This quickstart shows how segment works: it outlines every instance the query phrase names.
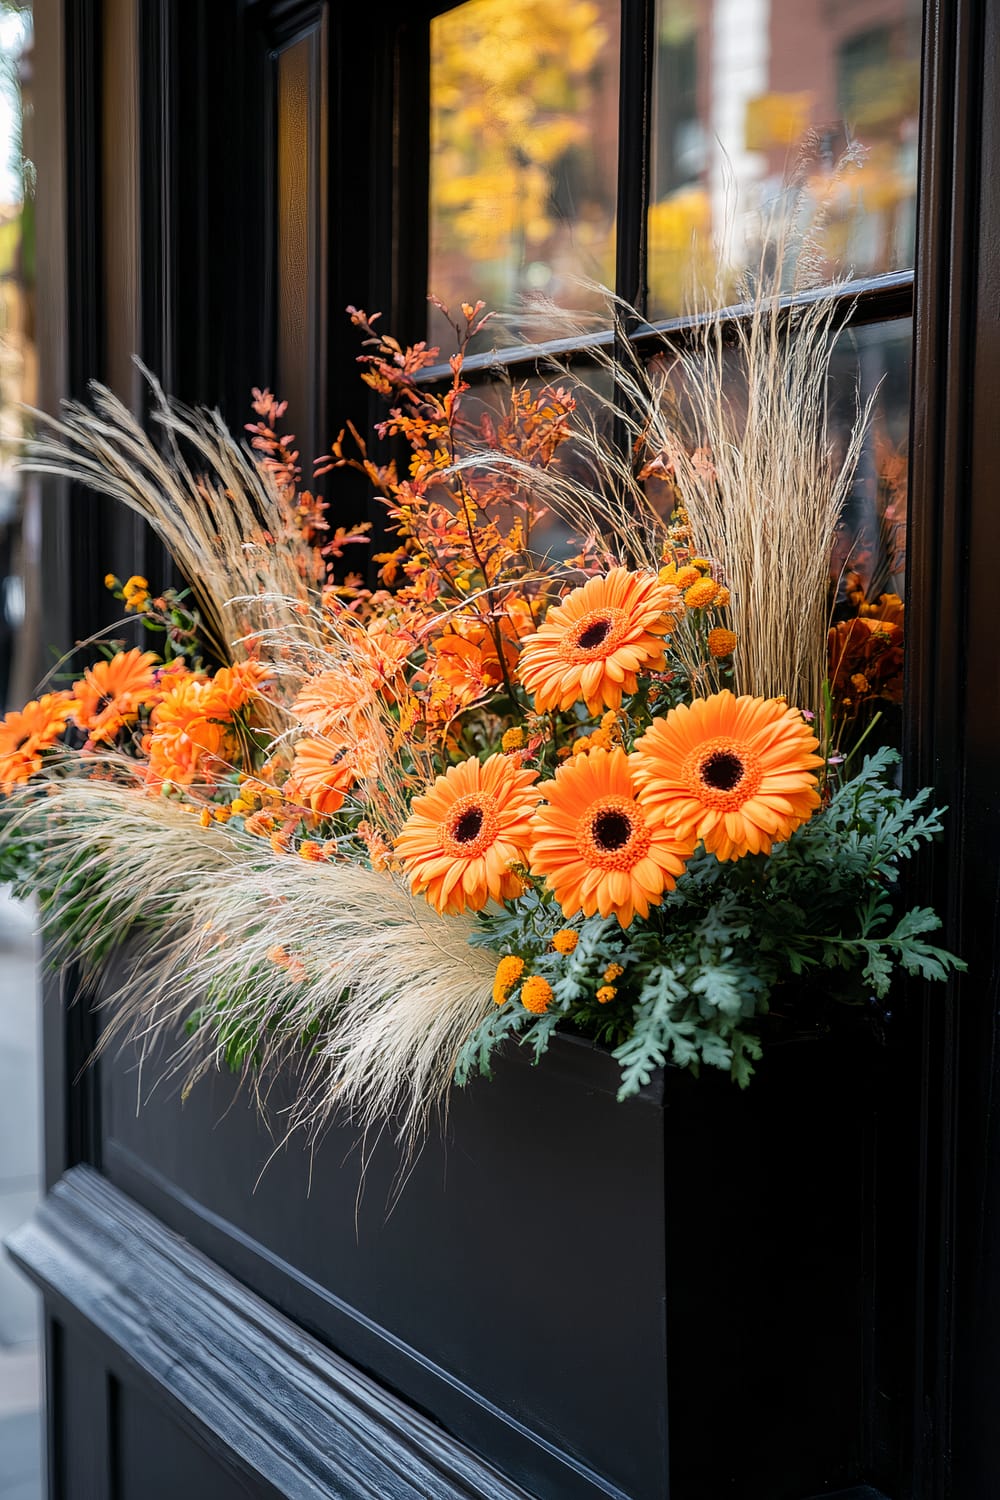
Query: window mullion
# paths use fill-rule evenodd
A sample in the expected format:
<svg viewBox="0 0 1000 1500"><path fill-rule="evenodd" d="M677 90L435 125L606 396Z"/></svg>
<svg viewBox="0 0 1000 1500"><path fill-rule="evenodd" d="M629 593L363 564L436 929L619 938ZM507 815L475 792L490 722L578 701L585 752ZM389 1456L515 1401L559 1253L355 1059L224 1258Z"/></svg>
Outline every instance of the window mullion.
<svg viewBox="0 0 1000 1500"><path fill-rule="evenodd" d="M621 31L616 246L616 291L619 296L644 315L647 297L647 216L650 182L652 101L656 27L656 0L621 0Z"/></svg>

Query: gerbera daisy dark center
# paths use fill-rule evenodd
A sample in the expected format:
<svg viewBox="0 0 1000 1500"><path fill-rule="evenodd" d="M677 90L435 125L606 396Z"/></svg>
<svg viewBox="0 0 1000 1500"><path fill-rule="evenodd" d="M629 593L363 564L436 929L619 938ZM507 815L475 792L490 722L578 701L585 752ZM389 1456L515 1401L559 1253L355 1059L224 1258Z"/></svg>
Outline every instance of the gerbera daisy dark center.
<svg viewBox="0 0 1000 1500"><path fill-rule="evenodd" d="M598 813L594 820L593 827L594 842L600 849L611 852L619 849L628 843L633 831L632 823L624 813L614 810L605 810Z"/></svg>
<svg viewBox="0 0 1000 1500"><path fill-rule="evenodd" d="M596 648L605 641L611 629L612 623L609 618L598 618L590 622L578 638L578 646L587 650Z"/></svg>
<svg viewBox="0 0 1000 1500"><path fill-rule="evenodd" d="M452 837L460 844L470 843L476 839L482 830L484 819L482 809L473 806L462 813L452 829Z"/></svg>
<svg viewBox="0 0 1000 1500"><path fill-rule="evenodd" d="M742 760L735 754L725 751L716 751L701 766L701 776L706 784L719 791L730 791L737 785L744 775L744 766Z"/></svg>

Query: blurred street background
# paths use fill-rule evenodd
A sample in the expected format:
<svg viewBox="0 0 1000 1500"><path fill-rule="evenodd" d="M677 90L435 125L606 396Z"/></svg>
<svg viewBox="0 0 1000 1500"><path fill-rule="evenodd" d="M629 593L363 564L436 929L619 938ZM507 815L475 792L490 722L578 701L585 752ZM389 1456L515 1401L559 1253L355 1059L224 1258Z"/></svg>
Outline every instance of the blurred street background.
<svg viewBox="0 0 1000 1500"><path fill-rule="evenodd" d="M30 1216L41 1192L40 1073L38 975L33 913L0 888L0 1239ZM0 1500L41 1500L41 1375L39 1303L34 1290L5 1257L0 1257Z"/></svg>
<svg viewBox="0 0 1000 1500"><path fill-rule="evenodd" d="M22 405L37 401L37 363L35 339L35 268L32 59L32 8L29 0L0 0L0 711L33 695L36 662L16 668L16 642L25 637L26 538L31 533L25 485L14 464L25 421ZM40 1070L38 976L33 914L0 887L0 1239L31 1216L40 1192ZM30 1285L0 1251L0 1500L41 1500L41 1370L38 1298Z"/></svg>

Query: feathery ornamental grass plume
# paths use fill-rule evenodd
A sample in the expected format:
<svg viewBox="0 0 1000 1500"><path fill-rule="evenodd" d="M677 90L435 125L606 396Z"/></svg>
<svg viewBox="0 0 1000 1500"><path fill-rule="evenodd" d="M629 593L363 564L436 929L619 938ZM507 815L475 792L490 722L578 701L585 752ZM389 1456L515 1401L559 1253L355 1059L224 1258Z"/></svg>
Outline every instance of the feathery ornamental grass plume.
<svg viewBox="0 0 1000 1500"><path fill-rule="evenodd" d="M136 938L135 959L105 1003L109 1017L103 1039L175 1037L189 1031L170 1064L195 1076L209 1064L251 1062L261 1095L279 1067L293 1066L299 1079L290 1127L319 1132L337 1107L367 1127L393 1117L404 1142L416 1141L447 1092L458 1050L491 1007L495 956L469 946L472 919L440 916L397 877L350 861L310 864L215 822L205 828L181 803L141 794L132 782L53 780L44 799L23 793L9 804L19 836L40 842L46 869L58 873L38 894L54 957L77 960L96 977L108 953Z"/></svg>
<svg viewBox="0 0 1000 1500"><path fill-rule="evenodd" d="M39 432L26 441L21 467L33 472L61 476L124 504L147 521L184 577L196 600L208 644L221 661L241 660L247 655L247 643L263 622L261 600L266 596L267 620L295 640L310 639L309 582L314 570L314 549L296 535L275 476L230 434L218 412L189 408L166 396L155 378L140 364L153 396L150 417L161 442L148 434L121 400L99 382L91 383L92 408L75 401L64 403L60 419L35 410L31 412Z"/></svg>

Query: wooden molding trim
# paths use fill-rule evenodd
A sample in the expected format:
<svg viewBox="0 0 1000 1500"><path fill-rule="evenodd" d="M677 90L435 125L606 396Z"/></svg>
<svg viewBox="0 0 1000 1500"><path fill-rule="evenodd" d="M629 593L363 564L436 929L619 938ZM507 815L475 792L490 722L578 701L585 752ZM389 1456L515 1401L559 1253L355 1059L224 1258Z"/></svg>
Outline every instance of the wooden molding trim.
<svg viewBox="0 0 1000 1500"><path fill-rule="evenodd" d="M87 1166L68 1171L28 1223L8 1238L8 1253L44 1292L50 1314L97 1337L109 1368L123 1380L151 1390L178 1421L243 1472L292 1500L319 1500L334 1494L345 1500L527 1500L526 1492L506 1480L430 1421L319 1344L173 1234Z"/></svg>

